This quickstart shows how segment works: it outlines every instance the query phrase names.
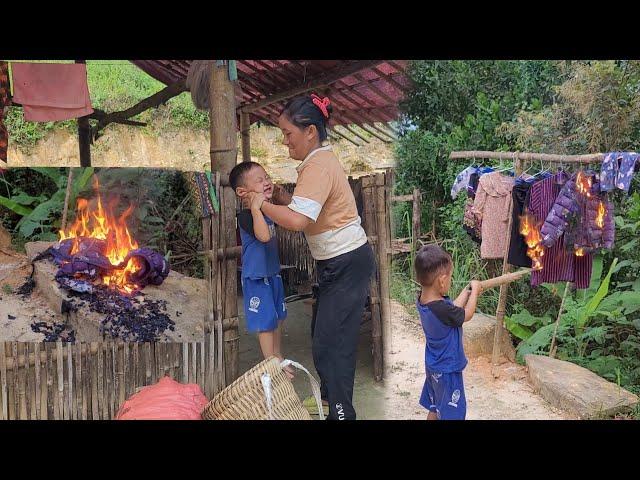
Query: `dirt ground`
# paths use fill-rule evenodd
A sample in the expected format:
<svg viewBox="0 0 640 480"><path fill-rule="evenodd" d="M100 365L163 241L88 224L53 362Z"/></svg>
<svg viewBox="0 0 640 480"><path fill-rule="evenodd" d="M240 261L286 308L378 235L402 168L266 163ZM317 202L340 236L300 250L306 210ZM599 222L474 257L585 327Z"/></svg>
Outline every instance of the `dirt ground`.
<svg viewBox="0 0 640 480"><path fill-rule="evenodd" d="M365 325L361 331L358 349L356 371L353 396L353 404L356 411L358 420L378 420L383 418L383 406L384 386L382 382L375 382L373 374L373 360L371 352L371 336L370 325ZM307 300L287 303L288 316L283 325L283 336L282 343L284 356L301 364L318 380L312 357L312 341L310 333L310 327L312 315L312 306ZM239 297L238 306L240 321L240 336L239 349L240 371L245 372L262 360L262 355L256 335L247 333L241 297ZM299 397L303 399L312 394L308 377L302 372L298 371L293 381L294 387Z"/></svg>
<svg viewBox="0 0 640 480"><path fill-rule="evenodd" d="M536 419L553 420L572 419L570 415L554 408L534 392L527 379L526 367L506 361L500 365L499 378L494 381L491 371L491 358L484 356L469 359L468 365L464 371L464 380L467 399L467 419L472 420L506 419L513 420L532 420ZM418 404L424 381L424 335L419 324L400 303L392 300L392 324L393 338L390 356L387 360L388 368L385 381L385 419L425 420L428 412Z"/></svg>

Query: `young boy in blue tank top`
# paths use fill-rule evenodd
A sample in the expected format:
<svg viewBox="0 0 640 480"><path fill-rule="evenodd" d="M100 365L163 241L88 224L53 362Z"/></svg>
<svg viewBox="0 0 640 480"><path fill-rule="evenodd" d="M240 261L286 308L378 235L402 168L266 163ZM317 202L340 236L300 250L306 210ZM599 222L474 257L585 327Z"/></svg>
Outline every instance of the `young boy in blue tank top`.
<svg viewBox="0 0 640 480"><path fill-rule="evenodd" d="M462 372L468 363L464 353L462 325L473 317L481 287L479 281L471 281L469 287L464 289L453 302L446 295L451 286L453 266L451 256L438 245L432 244L421 248L416 255L415 264L416 277L421 286L421 293L416 303L426 339L425 354L425 364L426 378L420 400L420 404L429 411L427 420L464 420L466 416L466 400Z"/></svg>
<svg viewBox="0 0 640 480"><path fill-rule="evenodd" d="M230 173L229 181L236 194L242 199L243 207L237 218L240 231L242 247L242 272L241 276L245 315L248 332L257 333L264 359L273 356L283 359L281 347L281 323L287 316L286 306L284 300L284 288L281 275L275 224L259 210L263 201L268 201L273 197L274 185L262 166L254 162L244 162L235 166ZM250 191L259 193L250 205L245 199ZM292 377L292 370L287 367L285 371Z"/></svg>

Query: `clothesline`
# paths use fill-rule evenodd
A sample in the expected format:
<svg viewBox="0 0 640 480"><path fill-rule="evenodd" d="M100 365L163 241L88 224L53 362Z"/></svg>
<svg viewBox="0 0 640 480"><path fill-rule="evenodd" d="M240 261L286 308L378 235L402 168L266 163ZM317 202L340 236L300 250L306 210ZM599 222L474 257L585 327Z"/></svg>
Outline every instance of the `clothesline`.
<svg viewBox="0 0 640 480"><path fill-rule="evenodd" d="M458 185L468 181L468 195L463 222L465 229L480 246L482 258L497 258L499 253L503 261L503 275L510 271L512 263L520 265L524 263L518 257L529 258L530 248L521 236L522 220L526 217L535 225L540 224L535 230L542 227L553 233L557 227L549 217L563 191L555 179L559 175L568 176L567 182L574 181L567 173L561 172L528 186L531 191L525 192L526 186L515 186L507 193L506 181L500 180L500 169L485 176L475 168L469 167L457 176L452 191L452 198L462 189ZM587 288L591 276L593 252L588 251L589 244L576 244L573 238L571 244L576 250L575 255L564 250L564 246L558 243L543 248L544 256L538 252L542 241L542 236L531 251L544 268L532 273L532 285L560 281L570 281L581 288ZM565 155L521 152L458 151L450 153L449 159L461 159L466 158L512 160L516 176L522 174L523 163L541 162L582 165L601 163L604 172L610 154ZM609 232L604 226L613 226L613 205L605 201L599 204L605 206L604 225L596 224L602 232L597 248L611 248L605 243L614 241L612 232L608 241L606 237ZM497 325L503 325L506 308L507 287L506 283L500 287L496 318ZM492 358L492 365L497 366L500 351L502 328L495 328ZM525 217L521 217L524 210L514 208L517 201L525 201L528 209ZM578 229L575 234L580 242L586 241L581 235L585 231ZM477 184L477 194L471 183L473 175ZM587 216L584 221L594 223L592 218ZM597 201L596 197L589 197L591 202ZM497 376L497 371L493 367L492 372ZM616 181L615 187L622 188ZM504 236L499 233L503 227ZM638 169L640 161L634 165ZM613 170L617 174L619 166ZM624 155L636 155L628 152ZM530 202L535 202L535 209Z"/></svg>
<svg viewBox="0 0 640 480"><path fill-rule="evenodd" d="M602 153L577 155L566 155L520 152L503 152L481 151L458 151L450 153L449 159L474 158L505 159L531 161L543 161L561 163L590 163L601 162L606 155Z"/></svg>

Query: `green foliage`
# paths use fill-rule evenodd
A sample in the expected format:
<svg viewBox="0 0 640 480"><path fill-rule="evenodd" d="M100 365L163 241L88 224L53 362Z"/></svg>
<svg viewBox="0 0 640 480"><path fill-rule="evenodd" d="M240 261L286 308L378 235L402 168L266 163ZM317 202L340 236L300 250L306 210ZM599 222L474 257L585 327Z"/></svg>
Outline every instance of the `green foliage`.
<svg viewBox="0 0 640 480"><path fill-rule="evenodd" d="M560 65L556 62L540 61L415 61L410 64L409 74L414 84L414 90L409 96L403 108L414 123L422 129L437 132L447 131L453 126L462 124L471 112L476 109L477 96L480 92L487 98L498 102L499 115L503 118L508 118L520 110L536 108L543 104L551 103L553 92L552 86L557 84L561 73Z"/></svg>
<svg viewBox="0 0 640 480"><path fill-rule="evenodd" d="M588 289L566 297L557 332L558 357L581 365L612 381L616 381L624 385L637 385L640 381L640 320L637 315L640 310L640 289L610 290L610 280L619 267L616 259L610 264L606 275L602 278L602 258L598 257L594 261L594 269L591 283ZM548 316L536 317L525 311L508 317L507 326L512 333L519 332L519 327L530 325L536 328L535 333L524 338L517 348L517 359L522 362L524 355L531 353L543 354L548 352L555 324ZM548 290L558 293L560 290L547 285Z"/></svg>
<svg viewBox="0 0 640 480"><path fill-rule="evenodd" d="M15 186L10 197L0 196L0 205L1 205L20 217L15 227L19 235L25 240L36 240L51 241L57 238L55 231L60 225L60 217L62 213L66 192L68 175L66 169L54 168L31 168L30 170L46 178L55 185L55 189L51 194L43 193L37 196L31 195L22 190L20 186ZM74 176L68 204L73 207L76 198L87 185L93 173L93 168L74 169Z"/></svg>
<svg viewBox="0 0 640 480"><path fill-rule="evenodd" d="M457 282L485 276L487 269L500 273L491 262L479 261L477 248L462 229L463 195L454 201L448 195L456 174L470 164L472 160L454 161L447 159L451 150L510 150L574 154L620 150L636 150L640 135L640 61L579 61L567 62L529 61L500 62L478 61L415 61L409 65L414 87L403 107L409 128L396 145L397 169L396 194L407 194L416 186L423 192L422 225L435 225L435 233L446 248L456 245L458 262L454 276ZM610 196L615 206L616 244L595 262L591 288L569 295L565 302L557 334L558 357L576 362L633 391L640 392L640 299L640 194L627 195L616 191ZM565 284L531 288L527 279L510 284L506 310L507 326L517 342L519 358L526 353L547 353ZM394 206L395 235L408 236L410 232L402 218L409 210L407 205ZM640 192L640 179L637 175L632 184L632 191ZM455 282L453 290L462 287Z"/></svg>

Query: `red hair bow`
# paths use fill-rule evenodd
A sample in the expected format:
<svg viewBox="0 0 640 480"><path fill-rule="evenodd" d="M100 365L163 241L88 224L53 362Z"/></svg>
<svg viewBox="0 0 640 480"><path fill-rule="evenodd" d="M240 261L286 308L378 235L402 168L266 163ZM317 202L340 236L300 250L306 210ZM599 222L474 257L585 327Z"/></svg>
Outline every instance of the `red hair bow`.
<svg viewBox="0 0 640 480"><path fill-rule="evenodd" d="M329 119L329 113L327 109L327 108L330 104L330 101L328 97L325 97L321 99L318 95L314 94L311 94L312 100L315 105L320 109L323 114L325 118Z"/></svg>

